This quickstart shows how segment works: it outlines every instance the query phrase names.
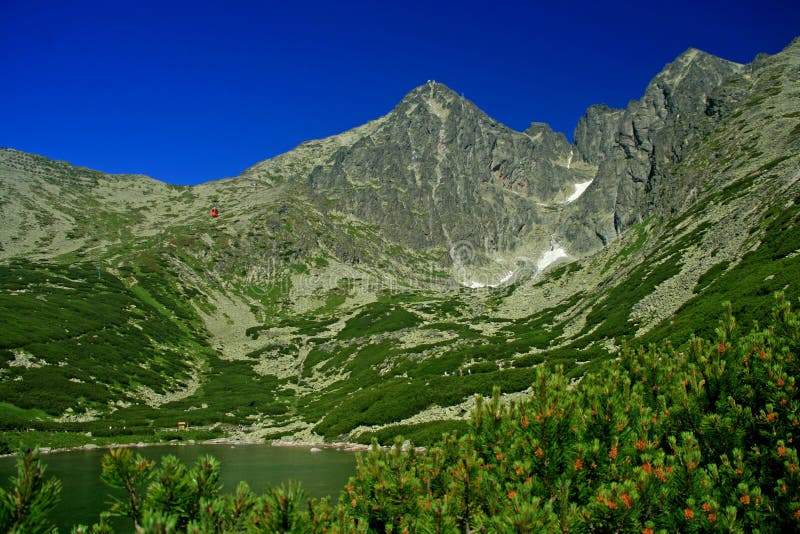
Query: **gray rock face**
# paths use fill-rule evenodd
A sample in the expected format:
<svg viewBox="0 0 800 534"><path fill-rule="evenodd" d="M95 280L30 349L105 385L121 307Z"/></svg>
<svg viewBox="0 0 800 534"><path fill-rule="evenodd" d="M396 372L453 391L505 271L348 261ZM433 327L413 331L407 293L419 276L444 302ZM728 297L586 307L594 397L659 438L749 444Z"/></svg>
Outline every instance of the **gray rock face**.
<svg viewBox="0 0 800 534"><path fill-rule="evenodd" d="M625 110L592 105L577 126L574 146L544 123L534 123L523 133L510 130L443 85L432 81L410 92L391 113L376 122L372 129L341 143L309 171L306 184L315 203L325 212L340 211L379 225L386 238L417 249L446 246L466 240L487 252L511 250L533 234L554 236L573 253L584 255L616 239L625 229L654 213L669 213L684 205L695 184L678 184L670 178L670 169L682 156L684 150L703 130L703 122L710 114L723 113L727 97L714 94L726 79L742 70L741 66L690 48L653 79L641 100L631 102ZM568 205L560 205L575 183L586 182L589 169L598 168L592 184L581 198ZM573 161L582 163L582 172L569 165Z"/></svg>
<svg viewBox="0 0 800 534"><path fill-rule="evenodd" d="M669 168L680 160L685 148L702 130L701 122L706 116L712 94L729 77L741 71L743 67L691 48L670 64L650 82L642 99L631 103L624 111L595 106L589 109L575 131L576 153L587 162L598 164L599 168L593 184L571 211L563 229L565 236L582 252L587 252L618 237L624 229L655 213L670 212L683 203L692 185L679 186L670 178Z"/></svg>
<svg viewBox="0 0 800 534"><path fill-rule="evenodd" d="M622 110L600 105L590 107L576 127L574 146L544 123L533 123L524 133L510 130L443 85L431 81L410 92L388 115L341 135L303 144L294 151L255 166L243 176L270 182L284 180L299 186L321 214L347 214L377 227L384 238L418 250L450 246L465 240L486 253L512 250L521 245L557 243L573 255L585 255L617 239L625 229L652 215L668 215L685 208L696 196L703 176L674 172L689 151L722 118L740 109L753 90L744 79L767 59L743 67L691 48L663 69L649 84L642 98ZM564 204L576 183L592 182L575 202ZM743 83L726 83L739 77Z"/></svg>
<svg viewBox="0 0 800 534"><path fill-rule="evenodd" d="M577 178L567 167L571 146L562 134L556 134L547 125L535 124L523 134L512 130L493 120L471 103L441 84L429 82L408 94L389 115L383 118L373 132L337 149L326 163L315 167L306 182L318 203L326 209L352 213L361 219L379 224L388 238L418 249L468 241L487 251L512 249L517 245L520 238L542 222L539 204L550 202L565 191Z"/></svg>
<svg viewBox="0 0 800 534"><path fill-rule="evenodd" d="M620 120L625 111L618 109L613 109L603 104L589 107L584 115L579 121L574 134L575 150L579 158L587 162L598 165L610 155L617 142L617 133Z"/></svg>

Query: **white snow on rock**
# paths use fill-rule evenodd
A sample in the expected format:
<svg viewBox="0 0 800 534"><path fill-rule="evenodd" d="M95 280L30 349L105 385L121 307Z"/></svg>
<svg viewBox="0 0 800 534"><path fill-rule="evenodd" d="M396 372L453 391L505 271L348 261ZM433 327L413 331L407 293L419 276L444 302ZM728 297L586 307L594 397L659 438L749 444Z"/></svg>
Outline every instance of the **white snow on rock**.
<svg viewBox="0 0 800 534"><path fill-rule="evenodd" d="M588 181L574 184L575 190L563 203L570 203L574 201L580 197L586 190L593 181L592 179Z"/></svg>
<svg viewBox="0 0 800 534"><path fill-rule="evenodd" d="M540 272L561 258L565 258L569 256L563 247L557 247L554 245L550 250L543 252L537 262L537 270Z"/></svg>
<svg viewBox="0 0 800 534"><path fill-rule="evenodd" d="M501 285L509 281L515 275L514 271L508 271L507 275L500 280L497 285Z"/></svg>
<svg viewBox="0 0 800 534"><path fill-rule="evenodd" d="M554 244L550 248L550 250L543 251L536 262L536 271L540 273L562 258L568 258L570 257L565 248ZM483 282L473 279L466 279L460 284L471 289L480 289L486 287L499 287L511 280L518 271L508 271L505 276L495 283ZM525 260L528 265L533 263L535 259L531 258Z"/></svg>
<svg viewBox="0 0 800 534"><path fill-rule="evenodd" d="M558 244L552 244L550 250L542 251L537 260L533 258L517 258L517 260L523 260L530 266L535 262L538 274L560 259L570 257L565 248L557 245ZM472 289L489 288L495 288L500 287L512 280L518 271L507 271L507 274L496 283L492 283L484 282L473 279L464 279L460 283L464 286Z"/></svg>
<svg viewBox="0 0 800 534"><path fill-rule="evenodd" d="M508 271L507 273L501 280L494 284L471 280L467 283L463 285L470 288L475 289L487 287L494 288L498 287L504 284L510 280L514 276L515 272L513 271Z"/></svg>

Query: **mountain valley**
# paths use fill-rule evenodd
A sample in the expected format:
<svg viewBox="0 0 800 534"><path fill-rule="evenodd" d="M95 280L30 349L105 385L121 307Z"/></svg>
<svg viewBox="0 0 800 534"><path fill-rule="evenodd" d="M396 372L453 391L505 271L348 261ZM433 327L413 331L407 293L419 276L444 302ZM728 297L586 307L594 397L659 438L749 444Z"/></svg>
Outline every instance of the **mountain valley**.
<svg viewBox="0 0 800 534"><path fill-rule="evenodd" d="M184 439L173 431L178 421L188 421L196 439L224 436L255 440L390 442L397 434L425 444L463 426L477 395L489 396L497 385L508 397L525 396L539 367L561 366L573 384L613 360L623 346L670 343L679 348L693 336L712 337L726 301L741 325L768 320L776 291L794 303L800 294L800 38L782 52L741 66L691 48L663 69L625 110L593 105L579 122L573 141L537 122L524 132L511 131L445 85L431 81L409 92L389 114L340 135L304 143L292 151L252 166L239 176L190 187L169 185L141 175L111 175L11 149L0 149L0 290L0 419L9 448L23 442L29 428L46 442L67 430L76 444L101 439Z"/></svg>

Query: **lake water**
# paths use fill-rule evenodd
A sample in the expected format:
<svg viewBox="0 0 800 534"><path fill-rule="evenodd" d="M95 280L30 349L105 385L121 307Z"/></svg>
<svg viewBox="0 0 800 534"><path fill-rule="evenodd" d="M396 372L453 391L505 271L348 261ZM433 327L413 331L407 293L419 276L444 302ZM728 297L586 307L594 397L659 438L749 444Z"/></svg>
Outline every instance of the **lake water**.
<svg viewBox="0 0 800 534"><path fill-rule="evenodd" d="M275 447L268 445L220 445L158 446L133 449L148 459L159 460L163 455L172 454L191 466L199 455L210 454L220 461L222 493L232 493L240 480L246 481L254 493L259 494L268 486L276 486L290 480L299 481L309 496L319 498L330 495L335 500L347 483L348 477L355 474L355 455L351 452L326 449L313 454L307 448L291 447ZM100 481L102 457L108 450L98 449L40 455L47 468L46 475L58 477L62 482L61 501L52 516L57 523L60 532L69 532L72 525L82 523L87 525L96 522L100 511L107 508L106 503L110 488ZM0 458L0 486L9 487L9 478L16 475L16 458ZM126 524L120 531L130 526Z"/></svg>

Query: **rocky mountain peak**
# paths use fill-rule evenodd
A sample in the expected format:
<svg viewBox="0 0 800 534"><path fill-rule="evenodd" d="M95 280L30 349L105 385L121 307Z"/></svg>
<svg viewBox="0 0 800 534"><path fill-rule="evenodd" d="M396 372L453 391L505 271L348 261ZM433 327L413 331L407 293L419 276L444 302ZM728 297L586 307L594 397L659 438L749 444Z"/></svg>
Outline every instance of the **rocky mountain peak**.
<svg viewBox="0 0 800 534"><path fill-rule="evenodd" d="M645 92L645 101L659 92L668 96L679 92L686 93L689 99L696 99L698 92L708 94L709 90L718 86L731 75L740 72L744 66L737 63L725 60L694 48L689 48L672 62L666 65L662 71L651 81Z"/></svg>
<svg viewBox="0 0 800 534"><path fill-rule="evenodd" d="M431 80L424 84L410 91L398 104L390 115L401 116L432 116L431 120L435 122L446 123L452 111L456 120L462 115L471 114L479 114L481 119L491 121L489 117L475 105L444 84Z"/></svg>
<svg viewBox="0 0 800 534"><path fill-rule="evenodd" d="M456 99L462 98L457 93L445 84L429 79L426 83L419 86L410 91L401 101L401 103L407 101L415 102L426 101L436 101L442 103L449 103Z"/></svg>
<svg viewBox="0 0 800 534"><path fill-rule="evenodd" d="M438 246L450 247L454 242L467 241L488 252L515 249L537 225L542 205L554 202L570 193L574 184L585 180L570 169L571 147L564 135L555 133L547 124L535 123L524 133L514 131L495 120L446 85L431 80L408 93L372 130L351 136L351 142L332 153L328 162L318 166L310 173L307 182L314 194L325 196L325 208L354 214L361 219L379 225L387 237L416 249Z"/></svg>
<svg viewBox="0 0 800 534"><path fill-rule="evenodd" d="M679 160L690 141L702 135L702 124L708 110L711 97L726 81L744 69L742 65L719 58L694 48L689 48L654 77L640 100L631 102L625 110L614 110L604 106L593 106L580 121L575 134L576 152L585 161L599 165L593 186L580 201L580 223L568 229L566 233L586 251L616 240L625 229L641 221L652 213L670 212L683 204L692 186L676 187L671 177L671 167Z"/></svg>

